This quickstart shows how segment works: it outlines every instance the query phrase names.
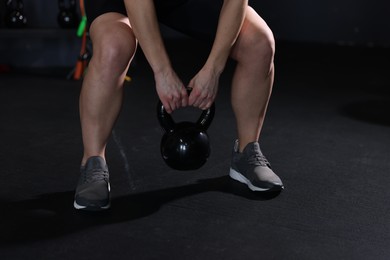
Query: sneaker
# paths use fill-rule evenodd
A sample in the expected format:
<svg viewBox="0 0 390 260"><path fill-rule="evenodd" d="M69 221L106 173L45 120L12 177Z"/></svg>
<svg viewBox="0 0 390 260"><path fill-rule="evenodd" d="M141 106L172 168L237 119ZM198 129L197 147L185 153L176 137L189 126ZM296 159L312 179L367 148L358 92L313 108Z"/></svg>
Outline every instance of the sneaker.
<svg viewBox="0 0 390 260"><path fill-rule="evenodd" d="M284 188L283 184L281 180L272 170L270 164L262 153L258 142L249 143L244 149L242 153L239 152L238 147L238 140L236 140L233 150L232 161L229 175L233 179L245 184L253 191L276 191L281 190Z"/></svg>
<svg viewBox="0 0 390 260"><path fill-rule="evenodd" d="M81 166L80 171L81 175L76 189L74 203L74 207L77 209L95 211L107 209L110 207L110 192L109 175L108 168L103 158L98 156L94 156L89 158L86 163L85 166Z"/></svg>

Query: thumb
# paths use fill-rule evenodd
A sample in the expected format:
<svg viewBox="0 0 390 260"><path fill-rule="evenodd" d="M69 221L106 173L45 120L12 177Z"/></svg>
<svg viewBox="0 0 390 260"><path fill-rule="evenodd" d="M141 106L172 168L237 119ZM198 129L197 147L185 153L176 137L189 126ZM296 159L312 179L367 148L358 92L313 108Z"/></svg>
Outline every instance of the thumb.
<svg viewBox="0 0 390 260"><path fill-rule="evenodd" d="M195 100L195 95L193 95L194 91L194 85L195 85L193 80L191 80L187 87L187 89L189 94L188 105L191 106L194 104Z"/></svg>

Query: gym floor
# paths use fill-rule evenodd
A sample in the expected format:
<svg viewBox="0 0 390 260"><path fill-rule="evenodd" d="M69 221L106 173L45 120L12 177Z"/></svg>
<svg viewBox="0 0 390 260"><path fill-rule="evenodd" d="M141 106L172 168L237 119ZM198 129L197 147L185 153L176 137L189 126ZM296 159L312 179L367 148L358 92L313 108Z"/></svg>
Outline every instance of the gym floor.
<svg viewBox="0 0 390 260"><path fill-rule="evenodd" d="M162 160L159 152L160 140L163 133L156 118L157 96L154 89L152 73L141 54L128 72L133 81L126 83L125 102L108 147L107 159L111 174L112 208L105 213L82 213L73 208L73 197L82 151L82 145L78 113L78 98L81 82L66 79L67 71L58 70L28 71L24 70L0 75L1 108L0 113L1 208L0 219L0 259L317 259L390 259L390 214L388 185L390 181L390 106L389 49L280 43L277 47L275 85L261 139L261 147L275 171L284 180L285 190L280 193L255 193L228 177L231 148L236 135L234 119L229 100L230 84L234 63L229 63L222 77L216 104L216 114L209 131L212 151L208 162L200 170L183 172L170 169ZM168 43L174 64L185 82L199 68L205 56L205 49L183 41L176 45ZM197 118L197 112L190 109L175 113L176 121L188 117Z"/></svg>

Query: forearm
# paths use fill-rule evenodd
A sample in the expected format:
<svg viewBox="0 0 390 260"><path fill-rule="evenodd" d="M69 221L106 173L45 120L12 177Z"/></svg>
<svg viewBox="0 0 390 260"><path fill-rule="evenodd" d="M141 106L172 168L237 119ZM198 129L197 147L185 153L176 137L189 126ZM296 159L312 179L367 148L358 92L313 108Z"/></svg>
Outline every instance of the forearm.
<svg viewBox="0 0 390 260"><path fill-rule="evenodd" d="M206 63L204 67L214 68L214 70L221 74L224 68L232 47L234 44L240 31L245 15L245 11L248 4L248 0L224 0L223 6L220 13L219 22L213 46L210 53Z"/></svg>
<svg viewBox="0 0 390 260"><path fill-rule="evenodd" d="M164 45L156 15L153 0L124 0L131 25L135 35L150 65L155 73L161 72L162 70L171 68L171 64Z"/></svg>

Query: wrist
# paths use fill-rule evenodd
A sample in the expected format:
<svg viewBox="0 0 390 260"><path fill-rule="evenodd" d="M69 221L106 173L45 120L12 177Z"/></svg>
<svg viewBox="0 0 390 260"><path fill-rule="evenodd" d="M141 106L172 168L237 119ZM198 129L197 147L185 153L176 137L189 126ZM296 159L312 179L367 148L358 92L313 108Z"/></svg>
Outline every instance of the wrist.
<svg viewBox="0 0 390 260"><path fill-rule="evenodd" d="M225 63L220 63L209 61L207 61L203 67L202 69L205 70L205 71L213 74L219 76L221 75L224 69L225 65Z"/></svg>
<svg viewBox="0 0 390 260"><path fill-rule="evenodd" d="M224 69L228 58L228 54L223 52L219 52L218 54L214 51L215 52L212 51L209 56L204 66L205 69L211 70L218 75L222 73Z"/></svg>
<svg viewBox="0 0 390 260"><path fill-rule="evenodd" d="M171 70L171 63L168 55L163 44L155 44L152 49L148 44L148 46L144 47L141 41L140 42L140 47L141 47L145 57L149 64L154 74L160 73Z"/></svg>
<svg viewBox="0 0 390 260"><path fill-rule="evenodd" d="M168 61L167 63L159 64L156 66L152 67L153 72L155 77L166 77L168 75L173 73L173 69L170 63Z"/></svg>

